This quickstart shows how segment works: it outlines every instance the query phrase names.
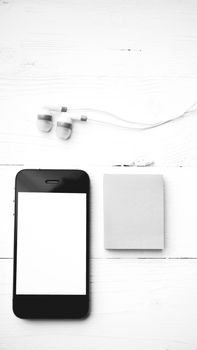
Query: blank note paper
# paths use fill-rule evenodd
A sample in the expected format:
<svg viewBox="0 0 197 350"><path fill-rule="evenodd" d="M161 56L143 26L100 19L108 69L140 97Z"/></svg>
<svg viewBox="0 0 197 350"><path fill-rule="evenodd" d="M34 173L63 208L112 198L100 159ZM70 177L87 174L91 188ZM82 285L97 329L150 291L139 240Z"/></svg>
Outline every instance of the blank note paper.
<svg viewBox="0 0 197 350"><path fill-rule="evenodd" d="M164 198L163 179L162 175L140 174L104 174L104 244L106 249L164 249Z"/></svg>

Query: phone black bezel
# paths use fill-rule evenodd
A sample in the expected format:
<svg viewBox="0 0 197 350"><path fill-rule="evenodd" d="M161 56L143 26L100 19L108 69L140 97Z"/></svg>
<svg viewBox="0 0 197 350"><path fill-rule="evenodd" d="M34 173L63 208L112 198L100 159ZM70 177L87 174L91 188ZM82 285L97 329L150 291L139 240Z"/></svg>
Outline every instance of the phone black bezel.
<svg viewBox="0 0 197 350"><path fill-rule="evenodd" d="M16 316L22 318L53 318L76 319L88 317L89 312L90 297L89 294L89 254L90 238L89 229L90 225L89 221L89 209L90 187L90 182L88 174L82 170L73 170L23 169L17 173L15 181L15 206L14 229L14 241L13 286L13 311ZM17 229L18 207L18 192L40 192L87 193L86 208L86 295L22 295L16 294L16 288L17 243ZM59 180L59 183L46 183L45 180Z"/></svg>

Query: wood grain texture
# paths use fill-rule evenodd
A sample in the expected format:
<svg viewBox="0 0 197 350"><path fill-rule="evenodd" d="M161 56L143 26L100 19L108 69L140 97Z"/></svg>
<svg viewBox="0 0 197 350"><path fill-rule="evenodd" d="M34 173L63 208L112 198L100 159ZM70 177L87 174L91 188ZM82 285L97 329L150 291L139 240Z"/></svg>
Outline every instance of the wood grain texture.
<svg viewBox="0 0 197 350"><path fill-rule="evenodd" d="M197 187L196 189L197 168L158 167L138 168L119 168L99 166L87 166L85 167L81 164L72 164L67 168L81 168L89 173L91 181L91 258L126 258L130 259L139 258L160 258L165 259L176 258L180 259L197 258L197 251L196 247L197 243L196 232L197 232L196 209ZM165 211L164 229L165 233L165 250L104 250L104 243L103 194L103 177L104 173L118 173L126 174L162 174L164 179ZM14 205L13 201L14 197L15 174L24 167L18 166L0 166L0 191L1 195L0 200L1 215L0 232L0 257L9 258L13 258L13 229L14 219L13 217ZM44 168L38 162L33 168ZM61 163L58 167L57 163L53 168L61 168ZM50 168L45 162L45 168Z"/></svg>
<svg viewBox="0 0 197 350"><path fill-rule="evenodd" d="M84 321L34 321L20 320L13 315L11 308L11 289L12 259L0 260L0 322L1 326L0 333L0 348L4 350L32 349L61 349L65 347L76 349L83 349L118 348L143 350L145 348L150 349L195 350L197 341L196 329L197 315L195 308L197 288L194 281L197 270L197 261L157 260L126 260L112 259L103 261L99 259L91 261L92 303L92 309L90 317Z"/></svg>
<svg viewBox="0 0 197 350"><path fill-rule="evenodd" d="M65 104L71 107L94 107L114 112L131 120L159 121L183 112L196 98L196 81L197 77L196 64L197 55L196 44L196 26L197 6L195 1L130 1L112 0L92 1L35 1L25 0L11 1L1 2L0 15L0 59L0 92L1 144L0 163L21 163L34 162L38 157L42 161L47 157L51 159L51 164L56 158L60 160L70 158L77 159L79 153L83 162L110 162L115 159L124 158L124 161L141 155L152 157L158 165L197 165L196 136L197 119L195 115L172 125L167 125L159 129L141 133L94 125L75 125L73 137L67 144L56 142L55 137L45 138L36 131L35 118L39 106L49 103ZM100 141L105 151L101 152Z"/></svg>
<svg viewBox="0 0 197 350"><path fill-rule="evenodd" d="M196 169L177 169L173 171L171 167L197 167L197 113L179 121L148 132L137 132L93 124L75 124L72 139L68 142L57 141L55 134L43 135L36 130L35 119L39 108L46 104L64 104L71 108L90 107L110 111L130 120L147 121L159 121L178 115L197 99L196 91L197 79L197 0L93 0L35 0L0 0L0 219L0 350L33 349L99 349L118 348L141 350L197 350L196 321L196 268L196 224L195 219L196 197L195 181ZM23 167L67 168L72 166L89 169L92 181L92 313L90 318L83 322L38 322L22 321L14 317L11 310L12 259L13 231L13 189L15 173ZM102 175L112 164L129 163L140 157L153 160L158 168L149 171L161 171L166 177L167 222L166 249L162 252L108 252L103 249L102 205ZM190 179L188 193L185 183ZM187 200L191 202L190 207L185 208ZM98 113L99 118L109 119Z"/></svg>

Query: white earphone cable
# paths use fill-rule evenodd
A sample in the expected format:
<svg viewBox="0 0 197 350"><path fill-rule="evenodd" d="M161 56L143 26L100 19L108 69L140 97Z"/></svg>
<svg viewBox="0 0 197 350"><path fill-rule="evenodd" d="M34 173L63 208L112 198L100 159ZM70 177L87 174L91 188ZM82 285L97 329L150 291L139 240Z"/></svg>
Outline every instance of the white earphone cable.
<svg viewBox="0 0 197 350"><path fill-rule="evenodd" d="M101 120L86 116L88 121L89 120L100 124L110 125L116 127L120 127L124 129L141 130L146 130L155 128L163 125L177 120L185 117L190 113L197 111L197 108L194 109L195 105L196 107L197 102L193 103L188 109L186 109L184 113L176 117L175 117L162 121L152 124L137 122L133 122L120 117L114 114L100 110L93 109L89 108L83 109L68 109L72 112L73 111L90 112L97 113L101 113L112 116L113 117L118 120L125 122L125 123L139 125L139 127L130 126L126 125L121 125L110 122L105 121L101 121Z"/></svg>
<svg viewBox="0 0 197 350"><path fill-rule="evenodd" d="M70 109L69 107L68 111L73 112L91 113L104 114L112 117L118 120L125 122L129 124L134 124L139 125L150 126L154 124L139 122L135 121L131 121L118 116L114 114L103 110L99 110L90 108L84 108ZM88 118L89 120L91 119L89 118Z"/></svg>

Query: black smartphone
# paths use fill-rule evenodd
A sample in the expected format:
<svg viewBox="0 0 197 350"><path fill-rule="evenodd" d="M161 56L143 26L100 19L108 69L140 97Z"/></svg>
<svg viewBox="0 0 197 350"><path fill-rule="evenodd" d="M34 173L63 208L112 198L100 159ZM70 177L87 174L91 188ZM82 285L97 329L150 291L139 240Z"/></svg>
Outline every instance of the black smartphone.
<svg viewBox="0 0 197 350"><path fill-rule="evenodd" d="M15 184L14 264L13 285L13 310L16 316L23 318L82 318L88 315L89 309L89 197L90 187L88 174L81 170L33 170L27 169L19 172L16 177Z"/></svg>

